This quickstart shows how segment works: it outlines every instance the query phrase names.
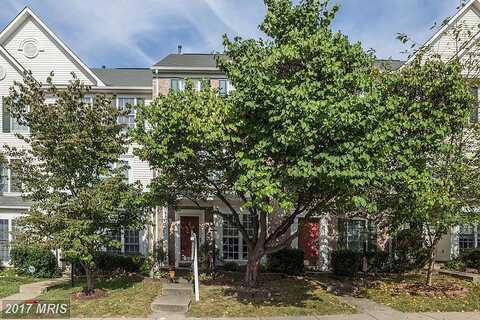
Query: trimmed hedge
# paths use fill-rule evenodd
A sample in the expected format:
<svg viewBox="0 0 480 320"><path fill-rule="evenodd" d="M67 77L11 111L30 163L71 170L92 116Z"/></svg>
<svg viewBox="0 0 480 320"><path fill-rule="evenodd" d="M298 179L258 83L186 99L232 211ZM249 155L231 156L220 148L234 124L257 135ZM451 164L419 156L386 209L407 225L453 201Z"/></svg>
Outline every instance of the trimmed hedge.
<svg viewBox="0 0 480 320"><path fill-rule="evenodd" d="M356 275L360 271L361 265L361 254L357 252L350 250L346 249L343 249L332 252L331 257L331 264L332 270L335 275L352 277Z"/></svg>
<svg viewBox="0 0 480 320"><path fill-rule="evenodd" d="M302 275L304 272L304 252L299 249L284 249L271 254L267 258L267 269L269 272L282 273L289 275Z"/></svg>
<svg viewBox="0 0 480 320"><path fill-rule="evenodd" d="M32 246L16 245L10 251L11 262L18 273L24 275L29 275L41 278L52 278L60 275L57 264L56 258L52 251L46 248L39 246ZM35 269L34 273L29 272L29 267L33 266Z"/></svg>
<svg viewBox="0 0 480 320"><path fill-rule="evenodd" d="M98 252L95 257L95 261L97 268L97 272L101 274L128 273L142 273L146 272L146 258L139 254L125 254L106 252ZM77 259L75 262L75 274L80 275L85 275L85 270Z"/></svg>

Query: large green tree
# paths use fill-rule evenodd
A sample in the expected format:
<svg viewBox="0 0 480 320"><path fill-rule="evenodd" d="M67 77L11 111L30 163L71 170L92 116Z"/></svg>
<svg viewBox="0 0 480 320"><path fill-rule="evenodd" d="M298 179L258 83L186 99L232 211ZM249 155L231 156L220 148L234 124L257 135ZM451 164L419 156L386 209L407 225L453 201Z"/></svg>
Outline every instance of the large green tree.
<svg viewBox="0 0 480 320"><path fill-rule="evenodd" d="M19 221L21 237L27 241L47 243L51 248L60 249L65 258L78 261L85 270L87 279L84 290L87 295L93 293L95 286L95 256L99 250L120 245L110 235L114 232L119 232L124 228L140 228L145 219L141 198L141 188L137 185L130 185L123 179L121 171L125 169L115 165L127 150L127 139L125 131L116 119L123 113L112 106L109 98L98 94L92 102L86 99L86 95L92 96L91 90L75 77L66 88L57 88L49 78L46 85L39 84L31 74L26 74L23 83L16 83L5 102L9 110L18 123L29 127L29 134L16 135L28 144L27 148L8 148L6 153L11 158L10 165L21 181L24 196L34 204Z"/></svg>
<svg viewBox="0 0 480 320"><path fill-rule="evenodd" d="M475 84L465 77L463 64L457 58L444 63L438 56L424 56L420 51L412 62L397 72L386 72L379 76L378 89L383 95L383 104L389 111L384 122L386 128L391 128L391 134L385 136L382 151L385 155L383 183L382 187L373 191L377 202L392 231L407 227L421 228L425 235L425 246L428 250L429 260L426 283L432 285L432 274L438 245L442 237L456 226L463 224L476 224L480 219L480 162L478 142L480 138L479 124L471 122L471 114L478 109L478 103L471 92Z"/></svg>
<svg viewBox="0 0 480 320"><path fill-rule="evenodd" d="M330 30L337 9L320 0L305 0L295 4L287 0L266 0L267 14L260 28L268 37L260 40L224 39L225 54L218 57L218 63L236 89L224 98L206 86L198 93L190 84L184 92L173 92L155 99L151 105L140 110L134 136L140 146L136 153L160 172L151 185L152 194L159 200L174 202L180 199L189 199L196 203L213 197L228 208L228 213L217 209L216 213L233 223L242 234L248 248L248 260L245 282L250 285L256 284L260 258L288 246L297 235L290 227L298 217L324 214L343 204L354 204L366 207L365 198L358 196L376 176L375 153L372 132L378 128L378 120L383 118L384 108L377 103L378 97L372 90L374 86L372 56L366 53L359 44L352 44L343 34ZM249 232L242 215L247 215L252 222L253 232Z"/></svg>

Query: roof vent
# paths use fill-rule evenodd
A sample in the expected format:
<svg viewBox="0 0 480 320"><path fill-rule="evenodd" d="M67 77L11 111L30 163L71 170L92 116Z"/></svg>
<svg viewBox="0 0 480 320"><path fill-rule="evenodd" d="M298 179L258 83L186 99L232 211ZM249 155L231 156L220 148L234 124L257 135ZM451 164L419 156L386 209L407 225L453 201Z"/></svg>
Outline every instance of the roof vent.
<svg viewBox="0 0 480 320"><path fill-rule="evenodd" d="M178 45L178 54L182 54L182 45Z"/></svg>

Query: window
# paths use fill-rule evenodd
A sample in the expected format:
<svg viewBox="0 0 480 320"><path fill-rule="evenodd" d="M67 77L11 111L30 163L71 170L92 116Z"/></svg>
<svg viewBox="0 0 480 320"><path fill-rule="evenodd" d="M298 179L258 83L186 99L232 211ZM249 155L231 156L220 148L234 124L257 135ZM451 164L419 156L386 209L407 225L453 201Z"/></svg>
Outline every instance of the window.
<svg viewBox="0 0 480 320"><path fill-rule="evenodd" d="M182 90L182 83L181 79L171 79L170 84L170 89L173 91L178 91Z"/></svg>
<svg viewBox="0 0 480 320"><path fill-rule="evenodd" d="M110 240L119 242L117 243L120 244L121 244L121 231L119 230L111 230L107 232L107 236ZM107 247L106 251L112 253L120 253L122 252L122 248L120 247L111 246Z"/></svg>
<svg viewBox="0 0 480 320"><path fill-rule="evenodd" d="M18 176L13 170L9 168L7 163L1 163L0 166L0 192L11 192L18 193L22 192L21 186L21 182ZM10 160L13 161L20 161L18 160Z"/></svg>
<svg viewBox="0 0 480 320"><path fill-rule="evenodd" d="M474 226L460 226L459 231L459 247L460 251L462 251L474 249L479 246L478 231L476 227Z"/></svg>
<svg viewBox="0 0 480 320"><path fill-rule="evenodd" d="M93 104L93 97L91 96L85 96L82 98L82 102L86 104Z"/></svg>
<svg viewBox="0 0 480 320"><path fill-rule="evenodd" d="M22 192L22 185L20 180L17 174L14 170L10 169L10 192L18 192L18 193ZM16 163L20 160L11 160L11 162L16 162Z"/></svg>
<svg viewBox="0 0 480 320"><path fill-rule="evenodd" d="M117 168L119 169L120 173L124 178L125 183L129 183L129 166L128 161L124 160L120 160L117 164Z"/></svg>
<svg viewBox="0 0 480 320"><path fill-rule="evenodd" d="M220 96L226 96L228 92L228 81L226 80L219 80L219 92Z"/></svg>
<svg viewBox="0 0 480 320"><path fill-rule="evenodd" d="M478 88L471 88L471 92L474 97L476 102L474 108L474 109L470 115L470 122L473 123L477 123L479 120L479 103Z"/></svg>
<svg viewBox="0 0 480 320"><path fill-rule="evenodd" d="M10 260L9 251L9 221L6 219L0 219L0 261L4 263L9 261Z"/></svg>
<svg viewBox="0 0 480 320"><path fill-rule="evenodd" d="M128 97L117 97L117 108L121 111L128 111L127 114L119 117L118 122L128 128L135 128L135 119L136 109L133 107L144 103L144 98Z"/></svg>
<svg viewBox="0 0 480 320"><path fill-rule="evenodd" d="M139 240L139 231L137 230L126 230L124 233L124 252L127 253L137 253L140 251Z"/></svg>
<svg viewBox="0 0 480 320"><path fill-rule="evenodd" d="M242 259L245 260L247 259L248 251L247 243L243 236L240 232L229 220L224 218L223 221L223 259L228 260L238 260ZM253 224L253 220L251 216L247 214L241 216L242 224L246 229L249 236L252 236L254 231Z"/></svg>
<svg viewBox="0 0 480 320"><path fill-rule="evenodd" d="M367 244L367 247L376 243L376 228L375 224L370 221L362 219L346 219L338 218L338 240L337 247L344 248L359 252L363 251L365 243Z"/></svg>

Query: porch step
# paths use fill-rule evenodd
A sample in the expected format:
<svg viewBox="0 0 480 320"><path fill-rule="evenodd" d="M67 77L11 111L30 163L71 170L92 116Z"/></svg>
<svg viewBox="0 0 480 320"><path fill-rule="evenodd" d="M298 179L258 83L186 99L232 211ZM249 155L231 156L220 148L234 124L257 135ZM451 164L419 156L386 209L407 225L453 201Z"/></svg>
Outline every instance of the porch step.
<svg viewBox="0 0 480 320"><path fill-rule="evenodd" d="M157 312L164 312L187 313L191 300L191 296L179 295L163 295L154 300L151 304L151 309L154 313Z"/></svg>
<svg viewBox="0 0 480 320"><path fill-rule="evenodd" d="M192 285L188 283L168 283L163 285L162 291L164 296L170 295L175 296L191 296L192 292Z"/></svg>

